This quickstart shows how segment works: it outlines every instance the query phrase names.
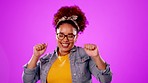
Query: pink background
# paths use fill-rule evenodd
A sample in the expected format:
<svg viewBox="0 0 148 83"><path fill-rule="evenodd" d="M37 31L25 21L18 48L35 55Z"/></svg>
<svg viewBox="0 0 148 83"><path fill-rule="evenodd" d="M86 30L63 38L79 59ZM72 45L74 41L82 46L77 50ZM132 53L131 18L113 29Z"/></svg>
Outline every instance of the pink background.
<svg viewBox="0 0 148 83"><path fill-rule="evenodd" d="M56 12L61 6L70 5L78 5L85 13L89 22L89 24L83 33L79 35L79 39L77 41L76 45L82 46L86 43L93 43L97 44L100 50L100 53L104 59L106 61L110 64L112 69L113 75L112 83L148 83L148 64L147 66L148 58L148 16L148 0L96 0L92 1L80 0L56 0L52 1L48 0L34 0L36 1L28 0L1 0L0 3L0 62L1 60L0 67L0 83L22 83L22 79L23 65L28 62L31 57L32 53L32 49L35 44L44 42L48 42L48 48L46 53L51 52L55 49L56 45L55 35L54 28L52 24L53 16ZM97 83L96 79L93 77L93 83Z"/></svg>

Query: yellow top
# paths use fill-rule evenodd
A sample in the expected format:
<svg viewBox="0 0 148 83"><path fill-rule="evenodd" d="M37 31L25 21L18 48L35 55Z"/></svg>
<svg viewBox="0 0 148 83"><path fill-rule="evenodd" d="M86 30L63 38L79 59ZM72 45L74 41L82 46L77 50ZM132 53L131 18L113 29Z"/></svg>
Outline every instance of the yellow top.
<svg viewBox="0 0 148 83"><path fill-rule="evenodd" d="M51 67L47 75L47 79L46 77L47 80L47 83L72 83L72 79L70 65L70 61L68 55L64 55L66 56L58 56L58 57Z"/></svg>

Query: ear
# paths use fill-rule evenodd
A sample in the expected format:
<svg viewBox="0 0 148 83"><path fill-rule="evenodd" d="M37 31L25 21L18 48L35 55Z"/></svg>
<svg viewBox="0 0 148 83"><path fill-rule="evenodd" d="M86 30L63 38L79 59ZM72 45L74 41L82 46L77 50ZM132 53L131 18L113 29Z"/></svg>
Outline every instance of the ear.
<svg viewBox="0 0 148 83"><path fill-rule="evenodd" d="M76 42L78 37L78 34L77 34L74 40L74 42Z"/></svg>
<svg viewBox="0 0 148 83"><path fill-rule="evenodd" d="M56 36L55 34L56 40L58 40L57 34Z"/></svg>
<svg viewBox="0 0 148 83"><path fill-rule="evenodd" d="M57 35L57 31L56 29L55 36L56 40L58 40Z"/></svg>

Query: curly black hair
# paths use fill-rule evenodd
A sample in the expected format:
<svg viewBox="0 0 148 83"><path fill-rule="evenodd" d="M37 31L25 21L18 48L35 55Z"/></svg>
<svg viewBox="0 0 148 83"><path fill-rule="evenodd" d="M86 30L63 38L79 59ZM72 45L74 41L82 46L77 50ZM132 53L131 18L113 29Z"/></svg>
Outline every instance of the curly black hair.
<svg viewBox="0 0 148 83"><path fill-rule="evenodd" d="M81 32L83 32L86 27L86 24L88 24L88 22L85 15L78 6L64 6L60 8L57 12L57 13L54 14L53 24L56 29L58 28L57 25L57 24L59 20L60 19L65 16L68 17L73 16L71 15L75 15L79 17L75 20L79 27L78 33ZM76 27L74 24L68 21L66 22L66 21L64 22L68 23L72 24L72 26Z"/></svg>

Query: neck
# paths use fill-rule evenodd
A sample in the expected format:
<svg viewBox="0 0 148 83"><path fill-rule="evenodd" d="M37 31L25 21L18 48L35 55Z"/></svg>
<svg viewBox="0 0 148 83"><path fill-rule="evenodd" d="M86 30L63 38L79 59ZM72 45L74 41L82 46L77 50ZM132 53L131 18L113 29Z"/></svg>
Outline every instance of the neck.
<svg viewBox="0 0 148 83"><path fill-rule="evenodd" d="M63 52L59 50L58 53L58 55L63 56L64 56L70 53L71 52Z"/></svg>

